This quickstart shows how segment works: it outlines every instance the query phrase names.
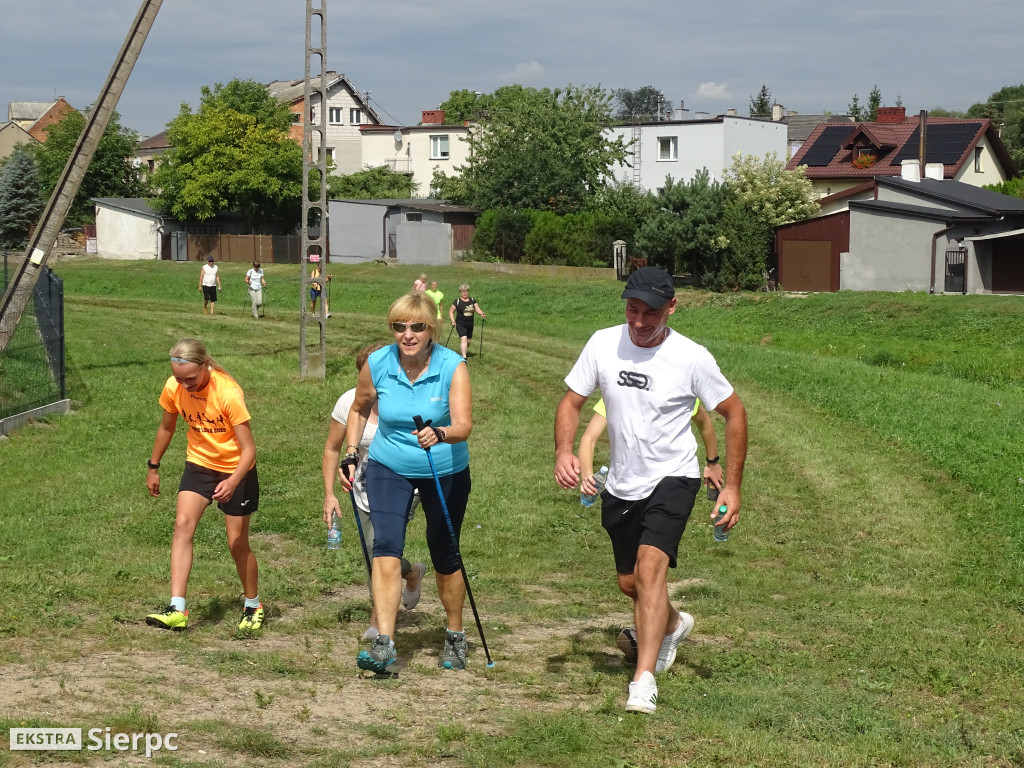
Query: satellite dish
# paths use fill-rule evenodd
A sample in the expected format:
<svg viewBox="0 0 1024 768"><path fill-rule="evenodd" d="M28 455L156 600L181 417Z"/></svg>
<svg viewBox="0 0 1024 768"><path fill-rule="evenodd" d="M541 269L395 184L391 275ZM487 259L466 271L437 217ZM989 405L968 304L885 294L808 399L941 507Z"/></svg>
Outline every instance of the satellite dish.
<svg viewBox="0 0 1024 768"><path fill-rule="evenodd" d="M402 144L402 137L403 139L402 133L400 130L396 130L393 136L395 142L400 144L401 142Z"/></svg>

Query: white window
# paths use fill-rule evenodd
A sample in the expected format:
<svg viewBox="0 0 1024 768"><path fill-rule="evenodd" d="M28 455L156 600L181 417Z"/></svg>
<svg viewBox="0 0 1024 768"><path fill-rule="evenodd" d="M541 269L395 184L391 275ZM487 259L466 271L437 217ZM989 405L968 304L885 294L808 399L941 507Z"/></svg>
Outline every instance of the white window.
<svg viewBox="0 0 1024 768"><path fill-rule="evenodd" d="M329 107L329 123L333 125L338 125L342 124L342 118L343 110L339 107Z"/></svg>
<svg viewBox="0 0 1024 768"><path fill-rule="evenodd" d="M357 108L350 108L350 113L349 120L350 124L355 125L361 124L361 109Z"/></svg>
<svg viewBox="0 0 1024 768"><path fill-rule="evenodd" d="M677 160L677 137L658 137L658 161L673 161Z"/></svg>
<svg viewBox="0 0 1024 768"><path fill-rule="evenodd" d="M982 160L984 151L984 147L979 146L975 147L974 154L974 171L978 173L983 172Z"/></svg>
<svg viewBox="0 0 1024 768"><path fill-rule="evenodd" d="M430 159L447 159L450 157L449 148L449 135L432 135L430 138Z"/></svg>

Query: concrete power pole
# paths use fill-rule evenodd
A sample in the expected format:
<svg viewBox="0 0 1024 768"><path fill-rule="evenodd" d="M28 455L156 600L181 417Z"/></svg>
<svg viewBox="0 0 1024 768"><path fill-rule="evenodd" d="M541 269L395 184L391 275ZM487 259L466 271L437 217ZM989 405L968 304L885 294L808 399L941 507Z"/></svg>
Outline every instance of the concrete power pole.
<svg viewBox="0 0 1024 768"><path fill-rule="evenodd" d="M326 0L306 0L306 41L303 134L302 234L302 272L300 306L300 378L324 378L326 374L326 340L325 329L327 314L329 251L327 244L328 229L326 139L325 135L327 111L326 60ZM317 313L306 312L310 285L315 282L319 283L322 290ZM319 195L315 201L311 200L310 177L319 178ZM311 79L311 67L315 56L319 67L318 85L314 88ZM310 279L310 262L319 266L321 274L319 278ZM314 322L318 330L318 343L310 337L310 327Z"/></svg>
<svg viewBox="0 0 1024 768"><path fill-rule="evenodd" d="M6 291L0 304L0 353L5 349L13 335L35 285L77 193L97 147L105 131L162 3L162 0L144 0L93 107L87 116L85 125L29 242L25 257Z"/></svg>

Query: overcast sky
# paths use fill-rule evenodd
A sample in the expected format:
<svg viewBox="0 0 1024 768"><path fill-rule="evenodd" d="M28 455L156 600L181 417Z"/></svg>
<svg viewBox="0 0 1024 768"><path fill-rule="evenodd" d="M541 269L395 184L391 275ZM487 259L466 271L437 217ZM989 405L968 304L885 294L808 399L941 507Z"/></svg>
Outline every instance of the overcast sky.
<svg viewBox="0 0 1024 768"><path fill-rule="evenodd" d="M313 0L327 11L327 68L345 73L358 90L371 91L371 103L386 122L417 124L422 109L434 109L454 89L489 92L507 83L553 88L572 84L634 89L649 83L692 111L748 113L750 97L765 83L776 101L799 113L844 112L854 92L863 104L876 83L887 106L900 98L910 113L938 106L962 110L1002 87L1024 83L1020 34L1024 24L1023 0L862 0L856 3L824 3L819 0L718 0L712 3L677 0L445 0L342 3L337 0ZM267 81L303 78L305 3L300 0L166 0L118 106L124 125L146 136L162 130L184 102L196 106L201 87L237 78ZM62 96L81 109L94 102L142 0L0 0L0 116L4 121L9 100L49 101Z"/></svg>

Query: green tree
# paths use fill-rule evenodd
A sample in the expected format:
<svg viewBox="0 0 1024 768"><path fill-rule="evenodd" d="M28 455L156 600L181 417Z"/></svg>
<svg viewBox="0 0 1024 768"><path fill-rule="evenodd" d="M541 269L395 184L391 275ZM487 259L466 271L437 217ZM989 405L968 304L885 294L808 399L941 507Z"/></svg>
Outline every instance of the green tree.
<svg viewBox="0 0 1024 768"><path fill-rule="evenodd" d="M750 98L749 111L750 118L771 118L773 113L773 99L771 93L766 84L762 84L761 88L756 96L752 95Z"/></svg>
<svg viewBox="0 0 1024 768"><path fill-rule="evenodd" d="M1013 86L1006 86L991 94L986 102L973 104L968 110L968 116L974 118L989 118L1000 130L1000 137L1019 169L1024 169L1024 84Z"/></svg>
<svg viewBox="0 0 1024 768"><path fill-rule="evenodd" d="M407 199L413 197L417 186L410 176L393 172L387 166L368 167L353 174L340 176L328 175L328 197L332 199Z"/></svg>
<svg viewBox="0 0 1024 768"><path fill-rule="evenodd" d="M634 90L622 88L614 91L614 119L621 122L654 120L667 109L671 109L671 103L661 90L650 85L646 85Z"/></svg>
<svg viewBox="0 0 1024 768"><path fill-rule="evenodd" d="M251 80L203 88L199 108L194 114L187 104L182 104L179 114L168 126L167 137L172 146L153 178L153 184L160 189L159 205L162 210L182 220L210 218L221 212L236 212L245 217L251 232L270 230L287 231L299 224L301 213L302 177L302 149L287 135L292 119L287 106L276 102L262 85Z"/></svg>
<svg viewBox="0 0 1024 768"><path fill-rule="evenodd" d="M961 110L953 110L940 107L936 107L928 110L928 115L931 117L947 117L964 119L968 117L968 112Z"/></svg>
<svg viewBox="0 0 1024 768"><path fill-rule="evenodd" d="M24 145L20 144L15 146L0 170L0 247L5 248L23 249L27 244L30 227L37 224L43 208L35 159L31 150Z"/></svg>
<svg viewBox="0 0 1024 768"><path fill-rule="evenodd" d="M148 185L142 180L135 156L139 138L138 133L120 125L120 116L115 111L98 145L66 218L67 225L77 225L94 222L93 197L127 198L142 197L148 193ZM46 142L32 148L36 156L41 196L45 200L50 197L57 184L85 126L85 117L77 110L68 113L63 120L48 127Z"/></svg>
<svg viewBox="0 0 1024 768"><path fill-rule="evenodd" d="M660 266L670 272L685 271L695 274L703 273L701 264L706 259L715 259L715 254L723 249L727 243L721 236L719 225L725 203L730 193L723 184L712 180L707 169L702 169L688 183L678 183L668 176L663 190L657 197L658 210L642 223L636 236L634 250L651 264Z"/></svg>
<svg viewBox="0 0 1024 768"><path fill-rule="evenodd" d="M494 98L492 94L485 94L465 89L455 91L451 91L448 99L439 105L439 109L444 110L445 124L454 125L461 125L467 122L477 122L485 116Z"/></svg>
<svg viewBox="0 0 1024 768"><path fill-rule="evenodd" d="M756 289L762 283L762 274L772 251L774 230L780 225L814 216L820 209L810 181L804 176L805 166L789 171L785 170L785 163L772 153L761 158L737 153L724 175L724 185L729 193L716 224L717 248L708 249L699 272L702 284L714 290Z"/></svg>
<svg viewBox="0 0 1024 768"><path fill-rule="evenodd" d="M868 121L875 122L877 119L878 108L882 105L882 95L877 84L875 84L869 94L868 109Z"/></svg>
<svg viewBox="0 0 1024 768"><path fill-rule="evenodd" d="M865 119L866 114L863 108L860 104L859 96L855 92L848 106L847 112L849 116L852 117L855 122L859 122Z"/></svg>
<svg viewBox="0 0 1024 768"><path fill-rule="evenodd" d="M530 210L510 210L493 209L485 211L478 219L473 240L473 248L479 258L512 263L521 263L523 259L525 241L533 225L533 220L538 212Z"/></svg>
<svg viewBox="0 0 1024 768"><path fill-rule="evenodd" d="M433 185L445 199L486 210L492 208L550 210L560 213L581 209L609 181L613 165L625 160L626 150L621 138L609 139L603 132L611 123L610 96L598 87L539 90L519 85L499 88L493 95L485 115L481 114L479 127L469 135L470 157L466 165L458 167L459 177L450 178L442 172L435 173Z"/></svg>
<svg viewBox="0 0 1024 768"><path fill-rule="evenodd" d="M812 184L805 176L806 165L792 170L785 170L786 163L773 152L761 158L751 155L736 154L731 165L723 175L724 182L753 215L771 227L775 227L814 216L820 209Z"/></svg>

